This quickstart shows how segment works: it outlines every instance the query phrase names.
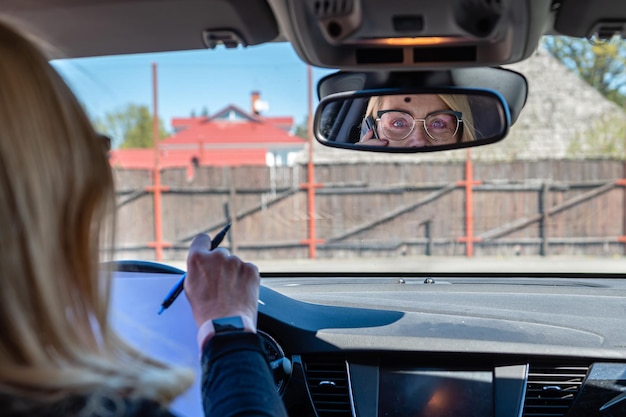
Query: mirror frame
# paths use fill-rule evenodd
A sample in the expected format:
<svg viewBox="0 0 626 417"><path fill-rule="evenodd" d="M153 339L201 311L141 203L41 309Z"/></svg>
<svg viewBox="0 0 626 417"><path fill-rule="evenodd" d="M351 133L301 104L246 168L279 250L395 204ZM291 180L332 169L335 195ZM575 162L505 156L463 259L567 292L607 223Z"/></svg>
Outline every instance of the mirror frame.
<svg viewBox="0 0 626 417"><path fill-rule="evenodd" d="M511 116L508 104L498 91L480 88L438 87L434 88L388 88L332 93L322 98L316 109L313 122L313 133L317 141L324 146L361 151L392 153L418 153L433 152L481 146L497 142L503 139L507 135L511 125ZM402 95L405 94L464 94L476 96L493 97L501 107L504 126L500 133L491 137L474 141L424 147L406 148L386 147L363 145L356 145L356 143L332 141L323 137L320 128L323 111L331 103L380 95Z"/></svg>
<svg viewBox="0 0 626 417"><path fill-rule="evenodd" d="M471 89L484 89L500 93L507 103L511 117L511 125L515 123L526 102L528 94L528 83L526 77L522 74L507 68L495 67L477 67L473 68L460 68L445 70L419 71L382 71L362 72L340 71L327 75L318 81L317 88L318 101L334 93L393 88L424 89L448 88L453 87Z"/></svg>

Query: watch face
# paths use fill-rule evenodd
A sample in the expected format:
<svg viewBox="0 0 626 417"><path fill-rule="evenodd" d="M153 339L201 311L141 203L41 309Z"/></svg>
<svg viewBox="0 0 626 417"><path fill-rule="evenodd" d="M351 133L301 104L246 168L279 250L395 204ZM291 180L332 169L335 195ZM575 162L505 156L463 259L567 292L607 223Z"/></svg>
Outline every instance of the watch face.
<svg viewBox="0 0 626 417"><path fill-rule="evenodd" d="M242 320L240 316L231 316L233 317L228 317L216 319L212 320L216 335L217 334L226 332L239 331L244 331L244 325Z"/></svg>

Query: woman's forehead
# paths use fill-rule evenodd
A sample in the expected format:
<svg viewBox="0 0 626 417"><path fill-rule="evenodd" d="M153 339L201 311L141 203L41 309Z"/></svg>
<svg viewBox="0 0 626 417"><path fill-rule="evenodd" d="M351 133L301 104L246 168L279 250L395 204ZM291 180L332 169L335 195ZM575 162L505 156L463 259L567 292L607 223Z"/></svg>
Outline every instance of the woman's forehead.
<svg viewBox="0 0 626 417"><path fill-rule="evenodd" d="M430 94L428 95L403 95L383 96L381 102L381 108L386 109L392 107L409 110L435 106L438 108L445 107L445 104L438 95Z"/></svg>

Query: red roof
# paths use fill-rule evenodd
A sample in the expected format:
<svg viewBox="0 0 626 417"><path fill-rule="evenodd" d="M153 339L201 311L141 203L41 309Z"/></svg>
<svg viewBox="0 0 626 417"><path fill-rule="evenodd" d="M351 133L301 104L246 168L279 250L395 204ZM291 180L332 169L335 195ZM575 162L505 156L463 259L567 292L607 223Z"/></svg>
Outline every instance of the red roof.
<svg viewBox="0 0 626 417"><path fill-rule="evenodd" d="M290 131L294 124L294 119L290 116L286 116L268 117L251 114L245 112L238 107L233 105L230 105L217 113L211 117L203 116L195 117L173 118L171 124L176 132L201 124L208 122L224 114L231 109L246 117L250 120L255 120L269 124L279 128L285 131Z"/></svg>
<svg viewBox="0 0 626 417"><path fill-rule="evenodd" d="M249 165L266 165L266 153L271 152L299 150L305 146L305 140L288 133L293 123L293 117L272 117L268 118L246 113L232 104L210 117L173 118L172 125L176 131L173 135L162 140L160 144L160 168L187 167L192 166L194 157L200 165L226 166ZM154 167L155 154L153 149L122 149L110 151L110 161L112 166L134 169L150 169Z"/></svg>
<svg viewBox="0 0 626 417"><path fill-rule="evenodd" d="M265 122L272 124L274 126L286 131L290 131L294 124L294 122L293 117L264 117L261 119Z"/></svg>
<svg viewBox="0 0 626 417"><path fill-rule="evenodd" d="M234 121L213 121L198 124L181 131L172 136L166 138L161 142L163 147L178 144L194 144L203 143L209 145L227 145L238 147L237 145L262 145L266 148L270 148L276 145L292 144L297 147L305 144L303 139L292 135L279 128L267 123L255 121L246 122Z"/></svg>
<svg viewBox="0 0 626 417"><path fill-rule="evenodd" d="M197 158L199 165L224 166L253 165L266 165L266 149L258 148L260 149L240 149L235 152L231 149L219 149L205 150L202 154L198 151L184 150L161 150L160 155L160 167L165 168L188 167L193 165L193 158ZM110 162L113 167L132 169L153 169L155 161L155 154L153 149L123 149L110 151Z"/></svg>
<svg viewBox="0 0 626 417"><path fill-rule="evenodd" d="M193 123L186 128L163 140L161 146L168 149L174 145L191 145L197 147L199 143L203 143L205 148L217 146L222 147L226 146L236 148L262 146L267 149L289 145L300 148L305 144L304 140L291 134L276 126L279 123L285 123L289 118L264 118L248 114L232 104L209 118L194 118ZM183 121L188 119L179 119L179 124Z"/></svg>
<svg viewBox="0 0 626 417"><path fill-rule="evenodd" d="M176 130L185 129L202 122L207 120L207 117L189 117L187 118L173 118L171 122L172 127Z"/></svg>

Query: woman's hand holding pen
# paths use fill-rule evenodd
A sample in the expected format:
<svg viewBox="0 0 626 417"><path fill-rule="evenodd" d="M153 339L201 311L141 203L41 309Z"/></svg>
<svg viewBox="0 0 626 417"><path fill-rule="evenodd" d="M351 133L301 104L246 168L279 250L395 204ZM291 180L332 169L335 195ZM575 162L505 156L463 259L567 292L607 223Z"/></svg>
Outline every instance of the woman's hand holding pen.
<svg viewBox="0 0 626 417"><path fill-rule="evenodd" d="M198 326L209 320L225 317L236 316L242 316L250 318L256 329L260 277L257 267L253 264L244 262L236 256L229 253L227 249L219 248L211 250L211 238L205 234L200 234L194 238L191 244L187 260L187 275L184 282L184 289L191 306L194 318Z"/></svg>

